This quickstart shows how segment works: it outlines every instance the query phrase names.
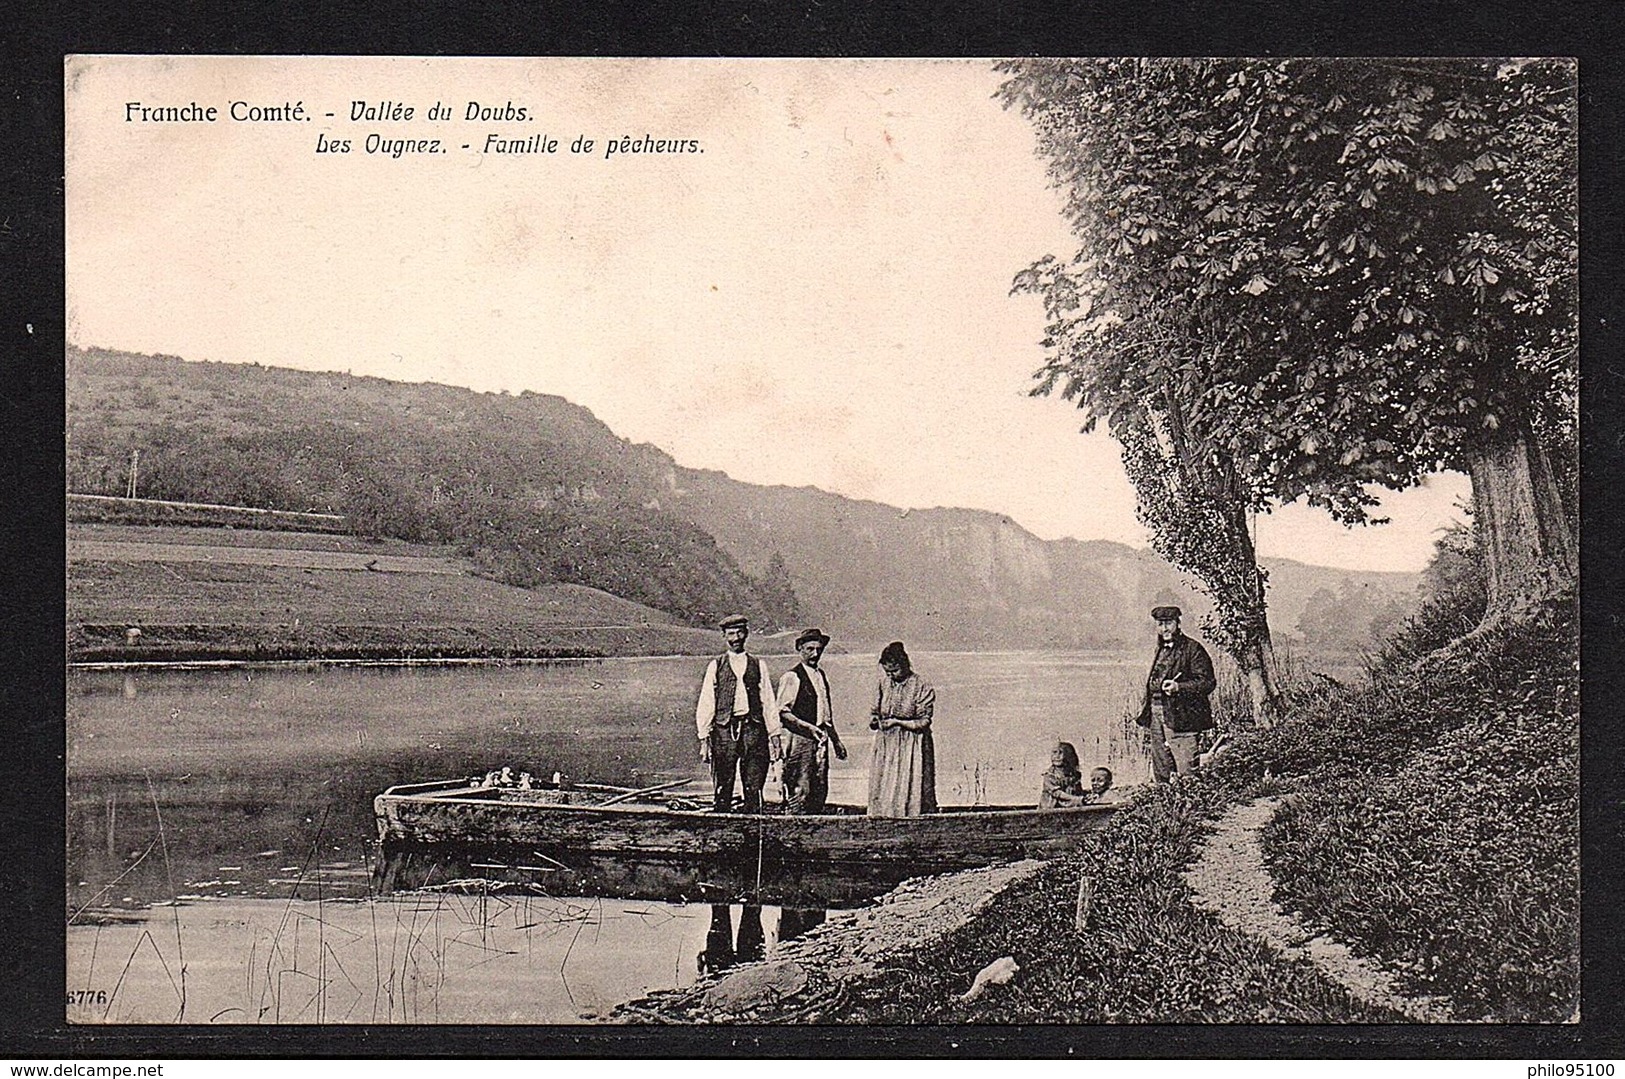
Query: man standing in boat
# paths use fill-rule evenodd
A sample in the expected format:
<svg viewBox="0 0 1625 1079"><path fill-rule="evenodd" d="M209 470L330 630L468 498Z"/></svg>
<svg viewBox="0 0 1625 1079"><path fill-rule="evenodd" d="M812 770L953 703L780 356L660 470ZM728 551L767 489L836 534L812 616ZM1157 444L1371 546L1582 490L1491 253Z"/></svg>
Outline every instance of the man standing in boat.
<svg viewBox="0 0 1625 1079"><path fill-rule="evenodd" d="M1196 766L1198 735L1215 726L1208 697L1217 686L1212 661L1204 646L1181 633L1181 609L1174 605L1154 607L1152 615L1157 624L1158 646L1148 677L1142 711L1136 721L1151 733L1153 773L1157 782L1166 784L1173 775L1189 776Z"/></svg>
<svg viewBox="0 0 1625 1079"><path fill-rule="evenodd" d="M760 813L762 793L768 771L770 752L776 754L782 727L770 674L758 658L744 651L749 630L747 618L738 614L720 622L728 650L707 665L696 707L696 725L701 760L711 764L714 783L714 809L718 812L730 812L736 771L743 787L744 813Z"/></svg>
<svg viewBox="0 0 1625 1079"><path fill-rule="evenodd" d="M827 801L830 750L843 760L848 756L833 723L830 691L827 676L820 666L821 657L831 638L814 627L801 632L795 643L801 661L784 674L778 686L781 722L786 732L783 774L786 812L793 814L817 814L823 812Z"/></svg>

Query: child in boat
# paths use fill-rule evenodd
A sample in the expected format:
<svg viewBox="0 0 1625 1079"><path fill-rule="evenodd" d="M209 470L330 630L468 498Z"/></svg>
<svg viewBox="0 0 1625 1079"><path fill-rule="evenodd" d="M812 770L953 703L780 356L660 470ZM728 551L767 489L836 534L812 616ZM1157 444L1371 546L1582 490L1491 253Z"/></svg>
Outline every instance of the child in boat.
<svg viewBox="0 0 1625 1079"><path fill-rule="evenodd" d="M1090 799L1083 789L1079 760L1075 747L1069 742L1059 741L1052 752L1050 767L1043 776L1043 784L1039 800L1039 809L1050 809L1083 804Z"/></svg>

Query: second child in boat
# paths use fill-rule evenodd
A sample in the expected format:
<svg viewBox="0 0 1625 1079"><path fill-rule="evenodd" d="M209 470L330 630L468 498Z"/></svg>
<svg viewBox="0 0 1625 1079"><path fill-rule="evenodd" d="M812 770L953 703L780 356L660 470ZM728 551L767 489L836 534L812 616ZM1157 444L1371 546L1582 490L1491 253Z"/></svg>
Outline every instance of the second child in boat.
<svg viewBox="0 0 1625 1079"><path fill-rule="evenodd" d="M1052 752L1050 769L1044 774L1039 800L1039 809L1050 809L1087 804L1104 799L1112 788L1114 776L1108 767L1100 766L1091 771L1089 789L1084 790L1078 755L1074 746L1070 742L1060 741Z"/></svg>

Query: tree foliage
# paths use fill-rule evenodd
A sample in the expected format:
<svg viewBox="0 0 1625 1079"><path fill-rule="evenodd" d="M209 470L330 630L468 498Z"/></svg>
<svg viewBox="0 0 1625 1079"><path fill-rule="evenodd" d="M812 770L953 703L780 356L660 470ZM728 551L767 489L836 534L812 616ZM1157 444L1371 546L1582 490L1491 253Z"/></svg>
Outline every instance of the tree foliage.
<svg viewBox="0 0 1625 1079"><path fill-rule="evenodd" d="M1416 612L1402 622L1383 645L1380 656L1392 667L1418 659L1457 640L1480 623L1487 606L1487 585L1484 553L1471 525L1458 524L1445 531L1435 543L1434 554L1422 572Z"/></svg>
<svg viewBox="0 0 1625 1079"><path fill-rule="evenodd" d="M1374 652L1397 630L1401 628L1417 608L1417 596L1405 592L1377 589L1367 583L1344 579L1336 590L1322 588L1312 594L1297 622L1299 635L1312 647L1330 649L1351 647Z"/></svg>
<svg viewBox="0 0 1625 1079"><path fill-rule="evenodd" d="M1261 670L1269 638L1265 598L1267 571L1258 564L1249 528L1249 503L1242 488L1242 476L1221 459L1195 457L1175 434L1177 409L1147 405L1132 420L1116 426L1126 473L1136 492L1137 516L1150 529L1156 549L1170 564L1198 579L1213 602L1213 610L1203 618L1203 627L1208 637L1236 658L1245 670Z"/></svg>
<svg viewBox="0 0 1625 1079"><path fill-rule="evenodd" d="M1016 288L1041 294L1050 317L1036 393L1062 393L1129 445L1176 416L1190 466L1222 474L1234 497L1253 511L1302 498L1349 525L1373 521L1373 486L1401 489L1442 468L1467 468L1524 436L1570 447L1576 424L1576 98L1573 66L1561 61L1246 59L1038 60L1006 62L1003 100L1031 118L1081 245L1071 260L1044 259L1017 277Z"/></svg>

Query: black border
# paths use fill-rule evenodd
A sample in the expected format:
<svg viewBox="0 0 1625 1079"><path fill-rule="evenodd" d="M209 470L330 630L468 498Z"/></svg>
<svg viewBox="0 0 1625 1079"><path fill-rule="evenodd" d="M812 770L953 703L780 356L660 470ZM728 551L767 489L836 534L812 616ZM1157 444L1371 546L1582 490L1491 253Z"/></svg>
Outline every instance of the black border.
<svg viewBox="0 0 1625 1079"><path fill-rule="evenodd" d="M311 7L247 3L73 6L52 0L8 20L5 130L10 142L0 209L4 423L6 642L0 681L5 707L0 867L0 1053L20 1059L279 1057L942 1057L1525 1058L1559 1062L1625 1056L1620 1030L1621 861L1619 687L1615 597L1622 594L1619 400L1625 379L1619 336L1620 137L1621 61L1614 54L1625 23L1612 3L1422 2L1403 3L1132 0L1072 4L868 3L856 0L657 5L493 2ZM65 554L62 454L64 413L63 56L98 52L179 54L860 56L1139 55L1559 55L1579 58L1582 78L1583 690L1583 1022L1564 1026L710 1027L295 1027L275 1028L67 1027L61 1013L65 950L62 919Z"/></svg>

